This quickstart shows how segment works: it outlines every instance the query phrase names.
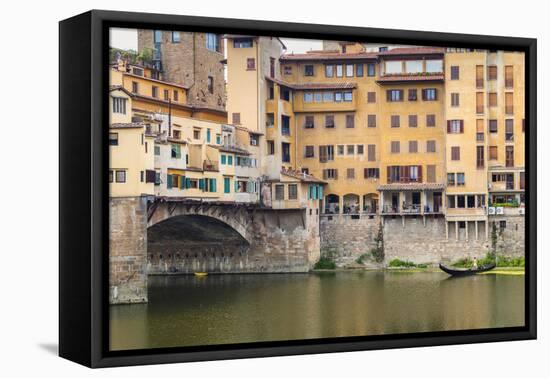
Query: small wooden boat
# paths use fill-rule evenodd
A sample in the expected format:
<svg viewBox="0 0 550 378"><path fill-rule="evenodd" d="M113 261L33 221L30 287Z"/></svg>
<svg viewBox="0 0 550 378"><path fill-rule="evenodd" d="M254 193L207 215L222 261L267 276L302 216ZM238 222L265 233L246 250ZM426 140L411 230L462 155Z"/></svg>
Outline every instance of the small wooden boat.
<svg viewBox="0 0 550 378"><path fill-rule="evenodd" d="M206 272L196 272L193 274L197 277L204 277L208 275L208 273Z"/></svg>
<svg viewBox="0 0 550 378"><path fill-rule="evenodd" d="M440 263L439 268L448 274L455 276L464 276L473 275L479 273L485 272L495 268L496 265L494 263L481 266L475 269L469 268L454 268L448 267Z"/></svg>

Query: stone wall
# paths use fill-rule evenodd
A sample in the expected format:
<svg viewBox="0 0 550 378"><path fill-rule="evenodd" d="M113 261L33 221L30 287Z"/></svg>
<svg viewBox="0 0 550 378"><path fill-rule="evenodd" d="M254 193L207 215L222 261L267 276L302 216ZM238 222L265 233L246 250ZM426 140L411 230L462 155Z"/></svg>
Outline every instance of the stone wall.
<svg viewBox="0 0 550 378"><path fill-rule="evenodd" d="M122 303L138 303L147 301L147 278L146 269L147 235L146 231L147 223L147 207L145 197L130 197L126 198L110 198L109 239L109 255L110 273L109 280L111 304Z"/></svg>
<svg viewBox="0 0 550 378"><path fill-rule="evenodd" d="M468 222L468 232L463 228L454 229L457 225L453 222L449 222L449 238L446 238L445 217L429 217L413 216L403 217L397 216L394 218L385 216L383 229L385 260L385 264L394 259L408 260L418 264L426 264L435 265L441 262L455 261L462 258L485 257L491 246L491 222L495 221L497 225L497 246L499 254L511 257L524 256L525 229L523 216L498 216L490 218L489 229L485 233L485 222L478 222L478 238L475 237L475 226L474 222ZM374 247L380 219L376 217L361 216L358 220L348 215L336 215L332 216L323 216L320 223L321 233L321 250L323 254L331 254L335 259L337 265L342 266L352 263L360 256ZM500 221L506 221L506 228L500 228Z"/></svg>

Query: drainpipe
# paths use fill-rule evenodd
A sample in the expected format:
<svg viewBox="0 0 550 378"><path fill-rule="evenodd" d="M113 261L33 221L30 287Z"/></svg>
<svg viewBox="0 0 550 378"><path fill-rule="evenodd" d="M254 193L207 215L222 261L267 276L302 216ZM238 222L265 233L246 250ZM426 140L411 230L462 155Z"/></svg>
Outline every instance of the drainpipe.
<svg viewBox="0 0 550 378"><path fill-rule="evenodd" d="M171 121L172 105L171 100L169 97L168 112L168 137L171 137Z"/></svg>

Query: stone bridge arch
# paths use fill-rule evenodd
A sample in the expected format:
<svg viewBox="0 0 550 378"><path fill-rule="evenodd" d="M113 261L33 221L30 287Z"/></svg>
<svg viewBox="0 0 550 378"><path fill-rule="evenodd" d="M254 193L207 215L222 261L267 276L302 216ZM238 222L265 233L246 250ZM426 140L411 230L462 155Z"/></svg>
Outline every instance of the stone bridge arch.
<svg viewBox="0 0 550 378"><path fill-rule="evenodd" d="M148 212L147 229L159 223L175 217L186 216L200 216L213 218L225 224L230 227L239 234L245 240L251 245L253 242L253 236L250 227L253 221L251 215L245 206L233 204L218 204L205 202L197 203L173 202L156 202L151 204Z"/></svg>

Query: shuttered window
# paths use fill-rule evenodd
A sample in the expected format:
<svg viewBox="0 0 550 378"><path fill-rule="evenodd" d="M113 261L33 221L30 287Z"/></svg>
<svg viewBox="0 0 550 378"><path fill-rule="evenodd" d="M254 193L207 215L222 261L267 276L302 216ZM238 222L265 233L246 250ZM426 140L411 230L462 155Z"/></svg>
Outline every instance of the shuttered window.
<svg viewBox="0 0 550 378"><path fill-rule="evenodd" d="M508 141L513 141L514 139L514 120L512 119L506 119L505 122L505 140Z"/></svg>
<svg viewBox="0 0 550 378"><path fill-rule="evenodd" d="M493 92L492 92L488 94L488 103L489 107L496 107L497 105L497 93Z"/></svg>
<svg viewBox="0 0 550 378"><path fill-rule="evenodd" d="M233 113L232 116L232 120L233 124L240 124L241 122L240 117L240 113Z"/></svg>
<svg viewBox="0 0 550 378"><path fill-rule="evenodd" d="M391 144L391 153L400 153L400 142L398 141L392 141Z"/></svg>
<svg viewBox="0 0 550 378"><path fill-rule="evenodd" d="M484 146L477 146L476 149L476 164L477 168L484 168L485 164L484 151Z"/></svg>
<svg viewBox="0 0 550 378"><path fill-rule="evenodd" d="M409 127L414 128L416 128L418 125L418 120L417 115L409 115L408 119L409 125Z"/></svg>
<svg viewBox="0 0 550 378"><path fill-rule="evenodd" d="M513 75L513 66L505 66L505 87L508 88L513 88L514 84Z"/></svg>
<svg viewBox="0 0 550 378"><path fill-rule="evenodd" d="M451 147L451 160L455 161L459 161L460 159L460 147L456 146L452 146L454 147Z"/></svg>
<svg viewBox="0 0 550 378"><path fill-rule="evenodd" d="M451 93L451 106L454 107L458 107L460 104L459 97L459 93Z"/></svg>
<svg viewBox="0 0 550 378"><path fill-rule="evenodd" d="M436 181L436 166L434 165L427 165L427 178L426 178L428 183L435 183Z"/></svg>
<svg viewBox="0 0 550 378"><path fill-rule="evenodd" d="M484 112L484 93L482 92L477 92L476 95L476 113L479 114L483 114Z"/></svg>
<svg viewBox="0 0 550 378"><path fill-rule="evenodd" d="M436 141L434 140L428 140L426 146L426 152L431 153L435 153L436 151Z"/></svg>
<svg viewBox="0 0 550 378"><path fill-rule="evenodd" d="M513 104L513 93L511 92L506 92L505 95L505 112L507 115L511 115L514 113Z"/></svg>
<svg viewBox="0 0 550 378"><path fill-rule="evenodd" d="M370 103L375 103L376 101L376 92L368 92L367 95L367 102Z"/></svg>
<svg viewBox="0 0 550 378"><path fill-rule="evenodd" d="M433 88L427 88L422 90L422 100L425 101L436 101L437 99L437 89Z"/></svg>
<svg viewBox="0 0 550 378"><path fill-rule="evenodd" d="M334 120L334 116L332 115L326 115L325 118L325 127L328 128L334 128L335 126Z"/></svg>
<svg viewBox="0 0 550 378"><path fill-rule="evenodd" d="M506 161L506 167L514 167L514 146L506 146L505 152L506 156L505 155Z"/></svg>
<svg viewBox="0 0 550 378"><path fill-rule="evenodd" d="M435 127L436 125L436 116L433 114L428 114L426 117L426 126L429 127Z"/></svg>
<svg viewBox="0 0 550 378"><path fill-rule="evenodd" d="M459 66L451 66L450 71L451 80L459 80Z"/></svg>
<svg viewBox="0 0 550 378"><path fill-rule="evenodd" d="M418 142L416 141L409 141L409 153L417 153L418 151Z"/></svg>
<svg viewBox="0 0 550 378"><path fill-rule="evenodd" d="M479 141L484 141L484 120L482 119L477 119L476 122L476 140Z"/></svg>
<svg viewBox="0 0 550 378"><path fill-rule="evenodd" d="M369 114L368 117L368 127L371 128L375 128L376 126L376 119L377 119L375 114Z"/></svg>
<svg viewBox="0 0 550 378"><path fill-rule="evenodd" d="M477 65L476 68L476 88L483 88L484 86L484 66L482 65Z"/></svg>
<svg viewBox="0 0 550 378"><path fill-rule="evenodd" d="M354 115L348 115L350 114L346 115L346 128L354 128L355 124L354 123L354 119L355 119Z"/></svg>
<svg viewBox="0 0 550 378"><path fill-rule="evenodd" d="M354 179L355 177L355 169L353 168L348 168L347 171L347 179Z"/></svg>
<svg viewBox="0 0 550 378"><path fill-rule="evenodd" d="M493 65L487 67L487 80L489 81L493 80L497 80L497 66Z"/></svg>
<svg viewBox="0 0 550 378"><path fill-rule="evenodd" d="M496 146L489 146L489 160L497 160L498 158L498 147Z"/></svg>
<svg viewBox="0 0 550 378"><path fill-rule="evenodd" d="M391 126L392 128L396 128L400 127L400 116L398 115L392 115L391 118Z"/></svg>
<svg viewBox="0 0 550 378"><path fill-rule="evenodd" d="M460 133L464 133L464 121L462 120L448 120L447 123L447 133L456 134Z"/></svg>
<svg viewBox="0 0 550 378"><path fill-rule="evenodd" d="M376 159L376 145L372 144L369 144L368 147L368 161L375 161Z"/></svg>

